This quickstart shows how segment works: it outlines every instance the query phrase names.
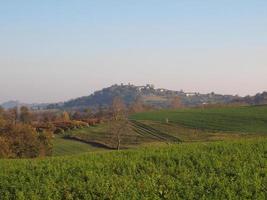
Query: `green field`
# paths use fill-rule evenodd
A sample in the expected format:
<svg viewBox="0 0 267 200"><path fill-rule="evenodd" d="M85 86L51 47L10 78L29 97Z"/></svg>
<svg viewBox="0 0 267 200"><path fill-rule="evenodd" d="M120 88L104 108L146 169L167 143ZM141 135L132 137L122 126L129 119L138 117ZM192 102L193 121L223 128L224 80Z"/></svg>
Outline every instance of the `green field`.
<svg viewBox="0 0 267 200"><path fill-rule="evenodd" d="M160 148L156 147L146 148L142 148L138 150L126 150L118 152L98 152L90 153L74 156L68 156L30 160L0 160L0 194L1 200L20 199L18 200L43 199L152 199L261 199L266 199L267 191L267 139L260 138L240 141L231 141L203 143L190 143L171 145L164 145Z"/></svg>
<svg viewBox="0 0 267 200"><path fill-rule="evenodd" d="M151 112L141 113L136 114L130 117L131 119L138 120L147 120L161 122L165 122L167 118L171 123L194 129L206 130L211 131L233 132L240 133L259 133L263 134L267 133L267 106L252 106L248 107L230 107L198 109L191 109L169 110L163 110Z"/></svg>
<svg viewBox="0 0 267 200"><path fill-rule="evenodd" d="M98 148L86 143L78 141L67 139L57 136L57 137L53 139L53 151L52 155L54 156L71 155L97 150L101 150L101 148Z"/></svg>

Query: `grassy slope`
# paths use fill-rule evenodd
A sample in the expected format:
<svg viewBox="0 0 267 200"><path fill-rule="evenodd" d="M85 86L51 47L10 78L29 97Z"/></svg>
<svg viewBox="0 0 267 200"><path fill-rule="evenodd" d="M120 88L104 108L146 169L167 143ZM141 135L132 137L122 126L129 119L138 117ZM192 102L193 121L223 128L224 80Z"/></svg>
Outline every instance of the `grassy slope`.
<svg viewBox="0 0 267 200"><path fill-rule="evenodd" d="M202 143L172 145L159 148L148 148L137 150L130 150L118 152L106 152L90 153L78 156L71 156L31 160L0 160L0 195L1 199L118 199L266 199L267 172L267 139L254 139L245 141Z"/></svg>
<svg viewBox="0 0 267 200"><path fill-rule="evenodd" d="M115 145L116 147L116 139L115 139L111 137L113 136L108 133L108 127L107 123L102 123L104 124L98 124L98 125L85 128L68 131L66 134L74 138L80 139L87 142L92 142L97 143L101 146L102 145L104 145L111 148ZM121 135L122 143L122 147L125 148L137 146L137 145L145 143L155 141L159 141L157 140L151 136L143 135L138 133L134 130L131 130Z"/></svg>
<svg viewBox="0 0 267 200"><path fill-rule="evenodd" d="M90 145L83 142L81 142L73 140L64 139L60 137L57 136L54 140L53 138L53 156L71 155L76 154L82 153L90 151L100 150L102 148L96 148Z"/></svg>
<svg viewBox="0 0 267 200"><path fill-rule="evenodd" d="M169 110L157 111L153 112L139 113L132 116L131 118L137 120L149 120L161 122L164 122L167 117L170 122L182 125L191 128L201 129L206 130L227 131L231 132L254 133L267 133L267 106L252 106L250 107L235 107L221 108L199 109L193 109Z"/></svg>

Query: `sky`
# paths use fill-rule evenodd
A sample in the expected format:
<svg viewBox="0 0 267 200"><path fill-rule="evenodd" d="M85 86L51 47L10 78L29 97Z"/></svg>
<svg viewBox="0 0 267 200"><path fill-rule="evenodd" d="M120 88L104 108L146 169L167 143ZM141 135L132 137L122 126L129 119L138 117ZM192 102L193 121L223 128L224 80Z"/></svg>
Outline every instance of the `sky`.
<svg viewBox="0 0 267 200"><path fill-rule="evenodd" d="M28 103L39 102L53 102L64 101L77 97L88 95L94 91L113 84L130 83L137 85L152 84L159 88L166 88L175 90L194 91L203 93L214 92L224 94L252 95L267 90L267 0L223 0L219 1L209 0L105 0L48 0L44 1L30 0L23 1L19 0L6 1L0 0L0 102L11 100L17 100Z"/></svg>

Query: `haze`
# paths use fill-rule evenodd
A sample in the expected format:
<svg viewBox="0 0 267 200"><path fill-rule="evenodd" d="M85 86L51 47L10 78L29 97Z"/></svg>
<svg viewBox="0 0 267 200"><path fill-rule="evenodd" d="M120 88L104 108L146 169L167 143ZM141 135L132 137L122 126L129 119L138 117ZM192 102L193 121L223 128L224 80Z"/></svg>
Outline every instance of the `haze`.
<svg viewBox="0 0 267 200"><path fill-rule="evenodd" d="M172 0L164 1L160 0L112 1L107 0L93 1L14 1L0 1L0 103L11 99L26 102L55 102L86 95L94 91L115 83L130 83L140 85L151 83L158 87L178 90L193 91L205 93L213 91L217 93L246 95L264 91L267 85L267 1L262 0L248 1L242 0L208 1L185 1Z"/></svg>

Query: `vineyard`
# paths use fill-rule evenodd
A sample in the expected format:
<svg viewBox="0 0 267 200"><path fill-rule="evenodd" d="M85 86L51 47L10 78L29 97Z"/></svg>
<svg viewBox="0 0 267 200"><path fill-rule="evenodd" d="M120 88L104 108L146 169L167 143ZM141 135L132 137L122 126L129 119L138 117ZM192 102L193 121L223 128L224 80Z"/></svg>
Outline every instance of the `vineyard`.
<svg viewBox="0 0 267 200"><path fill-rule="evenodd" d="M267 140L262 138L256 138L247 140L240 141L192 143L171 145L164 145L160 148L156 147L144 148L137 150L126 150L118 152L100 152L90 153L74 156L67 156L44 159L26 160L0 160L0 193L1 199L85 199L266 199L267 183Z"/></svg>

